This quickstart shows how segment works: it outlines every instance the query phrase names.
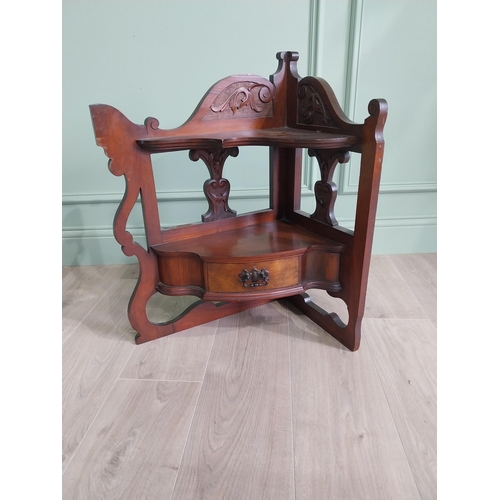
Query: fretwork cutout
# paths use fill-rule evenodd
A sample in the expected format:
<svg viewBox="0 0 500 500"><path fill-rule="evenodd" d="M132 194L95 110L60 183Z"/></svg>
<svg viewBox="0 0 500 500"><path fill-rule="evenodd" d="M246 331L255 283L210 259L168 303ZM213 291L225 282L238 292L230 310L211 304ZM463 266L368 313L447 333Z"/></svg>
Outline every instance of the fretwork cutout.
<svg viewBox="0 0 500 500"><path fill-rule="evenodd" d="M325 150L319 149L309 149L308 153L310 157L316 157L320 168L321 179L315 183L314 190L316 201L316 208L314 212L310 217L318 221L333 226L339 225L334 214L334 206L337 196L337 186L332 180L335 169L338 163L346 163L350 158L350 153L347 151Z"/></svg>
<svg viewBox="0 0 500 500"><path fill-rule="evenodd" d="M228 180L222 177L222 172L224 163L228 156L236 157L239 152L238 147L224 149L202 149L190 150L189 157L192 161L196 161L201 158L208 168L211 178L205 181L203 189L209 205L208 211L201 217L203 222L207 222L231 218L237 215L236 211L232 210L228 204L228 200L230 189L230 184Z"/></svg>

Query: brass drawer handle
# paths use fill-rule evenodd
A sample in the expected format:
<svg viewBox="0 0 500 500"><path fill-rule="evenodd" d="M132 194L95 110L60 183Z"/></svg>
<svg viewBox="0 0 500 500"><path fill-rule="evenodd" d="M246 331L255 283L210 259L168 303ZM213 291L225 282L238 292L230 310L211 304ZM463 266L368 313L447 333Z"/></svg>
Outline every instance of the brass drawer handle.
<svg viewBox="0 0 500 500"><path fill-rule="evenodd" d="M245 287L250 287L265 286L268 284L270 275L269 271L263 267L260 271L254 267L250 272L243 268L242 272L237 276L241 279L239 280L243 285Z"/></svg>

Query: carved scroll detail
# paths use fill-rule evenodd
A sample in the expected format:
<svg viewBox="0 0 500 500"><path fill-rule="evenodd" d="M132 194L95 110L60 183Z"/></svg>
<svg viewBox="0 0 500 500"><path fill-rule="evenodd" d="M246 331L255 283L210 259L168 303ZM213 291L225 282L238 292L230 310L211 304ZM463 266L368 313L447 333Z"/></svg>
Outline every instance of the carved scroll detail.
<svg viewBox="0 0 500 500"><path fill-rule="evenodd" d="M275 96L275 86L270 82L265 84L249 81L240 81L232 84L226 87L215 99L210 108L211 112L207 113L204 119L212 119L217 118L222 114L224 118L239 117L251 117L257 113L266 116L272 116L272 101Z"/></svg>
<svg viewBox="0 0 500 500"><path fill-rule="evenodd" d="M298 124L319 125L331 125L333 122L332 118L326 108L322 98L313 86L308 84L303 84L298 87Z"/></svg>
<svg viewBox="0 0 500 500"><path fill-rule="evenodd" d="M230 218L236 216L236 212L231 209L228 204L228 200L230 189L230 184L228 180L222 177L222 172L224 163L228 156L236 157L239 152L238 147L225 149L202 149L190 150L189 157L192 161L196 161L201 158L206 165L210 174L210 178L204 184L204 192L209 205L208 211L202 215L202 221L207 222Z"/></svg>
<svg viewBox="0 0 500 500"><path fill-rule="evenodd" d="M308 153L310 157L316 157L320 168L321 179L315 183L314 189L316 200L316 208L314 213L310 217L318 221L334 226L338 224L334 214L334 206L337 196L337 186L332 180L335 169L338 163L346 163L350 158L350 154L348 151L326 150L309 149Z"/></svg>
<svg viewBox="0 0 500 500"><path fill-rule="evenodd" d="M159 128L159 121L157 118L151 117L147 117L144 122L144 124L146 128L146 131L148 134L150 129L154 131L158 130Z"/></svg>

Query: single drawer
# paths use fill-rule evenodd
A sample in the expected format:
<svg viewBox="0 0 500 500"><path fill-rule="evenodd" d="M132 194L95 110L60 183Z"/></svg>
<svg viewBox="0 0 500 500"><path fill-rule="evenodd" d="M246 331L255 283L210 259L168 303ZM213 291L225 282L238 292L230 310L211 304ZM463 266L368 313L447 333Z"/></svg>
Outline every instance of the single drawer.
<svg viewBox="0 0 500 500"><path fill-rule="evenodd" d="M219 263L209 262L206 264L207 268L207 290L211 292L239 292L246 293L254 291L262 291L292 286L298 284L299 276L299 258L296 256L276 260L264 261L248 261L225 263Z"/></svg>

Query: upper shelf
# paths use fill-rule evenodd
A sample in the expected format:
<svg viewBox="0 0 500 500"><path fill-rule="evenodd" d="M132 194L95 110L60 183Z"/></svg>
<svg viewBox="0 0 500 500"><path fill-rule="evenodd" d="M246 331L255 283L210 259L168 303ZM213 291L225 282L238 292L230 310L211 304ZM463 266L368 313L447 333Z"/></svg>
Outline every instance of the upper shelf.
<svg viewBox="0 0 500 500"><path fill-rule="evenodd" d="M356 136L338 134L334 134L308 130L291 128L277 128L275 129L257 129L242 131L215 133L210 133L203 136L180 136L158 137L136 140L137 144L143 149L152 153L156 153L203 148L228 148L240 146L268 146L302 148L329 149L340 149L354 145L357 141Z"/></svg>

